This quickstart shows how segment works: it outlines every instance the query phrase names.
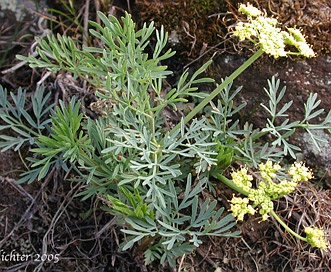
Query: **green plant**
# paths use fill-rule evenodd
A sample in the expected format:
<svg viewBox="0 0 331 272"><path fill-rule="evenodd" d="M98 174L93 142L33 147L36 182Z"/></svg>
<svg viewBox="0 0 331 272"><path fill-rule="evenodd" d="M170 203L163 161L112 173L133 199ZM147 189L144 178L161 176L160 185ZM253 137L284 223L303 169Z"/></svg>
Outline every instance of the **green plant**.
<svg viewBox="0 0 331 272"><path fill-rule="evenodd" d="M27 106L26 92L19 88L16 95L11 92L9 98L7 90L0 85L0 117L5 124L0 126L0 130L12 129L20 137L15 137L7 135L0 135L0 139L5 140L0 143L0 147L2 152L12 148L16 151L20 149L25 143L34 144L38 136L42 134L44 130L48 129L48 125L50 121L49 117L50 111L53 105L48 103L51 93L45 94L42 88L35 92L34 96L31 97L32 113L30 113L26 110Z"/></svg>
<svg viewBox="0 0 331 272"><path fill-rule="evenodd" d="M91 185L80 195L85 199L98 194L105 202L105 210L116 215L129 228L122 231L128 235L128 241L123 245L123 249L127 249L138 243L138 249L145 253L147 263L157 258L174 266L174 258L192 251L197 246L202 243L200 236L206 235L237 236L240 232L229 232L235 223L231 214L221 218L224 209L220 208L215 212L216 201L205 200L200 208L198 204L198 196L209 183L206 169L216 162L216 152L212 150L215 144L211 139L207 119L195 120L185 128L183 121L181 129L171 134L166 131L165 118L162 113L166 106L176 107L177 102L186 102L186 96L206 97L193 84L212 82L211 79L199 77L211 62L205 64L191 76L186 70L179 80L177 86L163 96L163 78L170 74L165 67L157 64L175 54L169 50L162 54L167 41L167 36L162 29L156 32L156 44L151 60L144 51L154 30L153 23L137 31L128 13L122 20L123 25L114 17L106 18L101 12L99 15L105 27L90 23L99 31L91 30L91 34L104 43L104 49L89 47L79 50L71 38L48 36L47 40L39 41L39 52L41 59L30 57L26 58L33 67L46 67L55 73L63 69L88 80L98 91L99 102L111 101L112 109L104 109L107 114L95 120L89 119L83 121L79 111L80 102L72 99L66 108L63 102L51 116L50 136L39 135L31 151L38 156L29 159L32 161L31 170L24 173L21 181L31 181L36 178L40 179L44 177L52 166L61 166L65 170L73 167L81 178ZM192 168L196 185L192 187Z"/></svg>
<svg viewBox="0 0 331 272"><path fill-rule="evenodd" d="M240 232L229 232L236 222L231 214L221 217L225 208L217 207L217 201L199 199L203 190L213 190L213 182L218 179L238 191L238 186L223 176L225 168L240 160L253 167L268 159L281 161L288 154L294 157L298 148L287 141L297 128L303 128L310 132L317 146L319 139L312 133L314 128L327 129L331 120L331 113L317 126L307 122L321 114L324 110L315 110L319 104L315 95L310 96L305 106L306 112L304 120L290 123L285 111L290 107L291 101L278 110L278 105L285 92L284 88L278 93L280 81L272 78L266 91L270 101L268 106L263 106L270 116L264 129L253 129L253 125L242 126L233 118L246 104L241 105L235 108L233 102L240 88L231 93L231 82L263 53L263 46L246 62L220 84L208 95L198 92L197 83L213 83L212 79L200 77L212 62L210 60L190 76L187 70L181 76L176 86L164 93L163 79L172 73L159 63L175 55L171 50L165 51L167 36L163 29L156 31L156 46L150 56L145 52L154 31L153 23L137 31L130 15L126 14L121 23L113 16L107 17L99 12L99 16L104 26L91 22L91 35L102 44L102 48L84 46L81 50L70 37L49 35L45 40L38 40L38 51L40 58L18 56L19 59L28 61L31 67L46 68L55 73L64 70L89 82L96 89L97 103L101 106L111 103L112 107L103 107L101 115L95 120L80 113L81 103L72 97L67 106L62 102L47 120L49 137L43 135L42 131L33 132L33 144L30 170L23 174L19 182L32 181L46 176L51 167L61 167L66 171L72 168L76 171L77 179L89 184L86 190L79 195L84 199L98 195L104 202L106 211L117 216L119 224L123 225L123 231L127 236L121 248L127 249L133 246L144 253L146 264L157 259L175 265L174 258L190 252L202 243L201 236L212 235L234 237ZM189 96L203 98L202 102L191 112L169 131L166 119L163 114L166 106L175 109L178 102L186 103ZM30 123L27 111L19 115L4 94L1 117L9 126L16 123L24 126L23 117ZM1 146L6 150L14 145L15 139L2 137ZM209 117L196 115L208 104L213 105ZM260 138L269 133L273 138L272 142L263 143ZM36 118L47 113L49 109L38 111ZM277 118L286 118L281 124L277 126ZM17 108L25 109L22 100ZM215 104L211 101L218 95L219 99ZM37 100L47 101L47 97ZM13 120L6 117L13 115ZM45 101L38 104L45 105Z"/></svg>

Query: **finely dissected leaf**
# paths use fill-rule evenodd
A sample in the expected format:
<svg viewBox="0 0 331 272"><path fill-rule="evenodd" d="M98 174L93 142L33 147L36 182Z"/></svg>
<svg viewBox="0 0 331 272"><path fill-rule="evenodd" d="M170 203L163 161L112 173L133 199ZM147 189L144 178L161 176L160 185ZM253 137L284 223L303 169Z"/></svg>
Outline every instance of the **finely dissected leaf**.
<svg viewBox="0 0 331 272"><path fill-rule="evenodd" d="M166 223L159 220L158 219L158 223L162 226L168 230L166 231L172 231L176 233L180 233L180 230L178 228L174 227L169 224ZM166 236L167 234L165 233L162 234ZM173 234L168 234L170 235L171 235Z"/></svg>
<svg viewBox="0 0 331 272"><path fill-rule="evenodd" d="M313 129L319 127L324 128L325 123L323 122L317 125L309 124L308 120L315 118L323 113L324 109L315 110L319 105L321 101L317 99L317 94L310 94L305 105L305 118L301 121L295 121L291 123L288 118L282 121L281 125L275 125L275 120L279 117L287 117L286 111L289 109L292 104L292 101L285 103L281 109L277 111L277 106L283 97L285 93L285 86L278 95L277 92L280 84L280 80L275 81L274 76L271 81L268 81L269 86L269 90L265 89L266 92L269 98L269 108L264 105L261 106L271 115L271 119L267 118L267 122L266 127L262 129L263 133L268 132L276 138L272 143L273 147L277 145L283 148L283 154L285 155L289 154L291 157L296 158L295 151L300 151L300 148L294 145L289 143L287 139L295 132L297 128L303 128L307 130ZM314 138L313 134L308 132L317 148L319 148L318 144ZM329 112L327 118L330 118L331 114Z"/></svg>
<svg viewBox="0 0 331 272"><path fill-rule="evenodd" d="M0 139L6 140L4 142L0 142L1 153L2 152L4 152L14 147L15 152L16 151L21 148L21 146L28 140L24 139L15 137L4 135L0 135Z"/></svg>
<svg viewBox="0 0 331 272"><path fill-rule="evenodd" d="M198 196L196 195L193 199L192 203L191 214L191 220L190 225L193 225L195 221L197 213L198 203Z"/></svg>
<svg viewBox="0 0 331 272"><path fill-rule="evenodd" d="M128 230L121 230L125 233L127 233L135 235L136 236L132 236L132 238L128 241L127 242L123 247L122 250L124 251L131 248L134 244L135 243L141 240L145 237L149 235L148 234L140 235L139 235L136 233L132 232Z"/></svg>
<svg viewBox="0 0 331 272"><path fill-rule="evenodd" d="M39 147L31 149L31 152L45 156L44 158L34 163L32 167L42 166L41 172L38 176L38 179L44 178L49 169L49 166L59 159L65 161L69 159L70 163L75 164L76 161L83 161L88 162L85 158L92 148L89 144L88 136L78 131L80 129L82 116L79 112L80 104L75 102L74 98L70 101L68 109L65 108L63 102L60 102L60 106L52 117L51 132L50 138L40 134L36 142Z"/></svg>
<svg viewBox="0 0 331 272"><path fill-rule="evenodd" d="M199 247L202 243L202 242L199 238L198 240L198 236L195 234L193 234L193 237L188 241L194 244L193 245L196 247Z"/></svg>
<svg viewBox="0 0 331 272"><path fill-rule="evenodd" d="M126 229L122 229L121 231L127 234L131 235L131 236L128 242L124 245L123 250L130 248L137 242L144 238L144 237L155 236L157 232L153 221L149 220L145 220L127 217L125 220L134 230Z"/></svg>
<svg viewBox="0 0 331 272"><path fill-rule="evenodd" d="M145 257L145 263L148 264L152 262L157 259L160 259L161 258L160 253L155 250L151 249L147 249L144 253Z"/></svg>
<svg viewBox="0 0 331 272"><path fill-rule="evenodd" d="M172 253L176 256L182 256L182 255L191 253L194 249L195 248L191 245L187 243L184 243L177 246L174 246L172 249Z"/></svg>
<svg viewBox="0 0 331 272"><path fill-rule="evenodd" d="M21 178L18 180L17 181L18 184L21 184L27 182L29 184L36 180L37 180L39 174L40 174L42 167L37 167L39 168L34 168L28 171L21 174Z"/></svg>
<svg viewBox="0 0 331 272"><path fill-rule="evenodd" d="M305 104L305 116L304 121L307 121L317 117L317 116L321 115L324 111L324 109L320 109L314 112L313 111L318 107L321 102L321 100L317 100L316 102L317 96L316 92L315 94L310 94L310 96L308 98L306 103Z"/></svg>
<svg viewBox="0 0 331 272"><path fill-rule="evenodd" d="M0 143L0 146L3 147L2 152L14 147L15 152L16 151L21 148L23 144L28 143L32 146L34 144L38 134L43 128L44 130L46 124L50 122L49 116L47 115L52 105L45 108L45 99L49 99L49 95L43 98L44 92L42 88L36 91L35 95L31 97L33 116L25 109L29 107L26 97L26 92L19 88L16 95L11 92L9 97L13 100L9 103L7 91L0 86L0 96L2 100L0 111L0 118L8 125L1 126L0 130L11 128L15 134L20 135L17 137L2 137L5 141Z"/></svg>

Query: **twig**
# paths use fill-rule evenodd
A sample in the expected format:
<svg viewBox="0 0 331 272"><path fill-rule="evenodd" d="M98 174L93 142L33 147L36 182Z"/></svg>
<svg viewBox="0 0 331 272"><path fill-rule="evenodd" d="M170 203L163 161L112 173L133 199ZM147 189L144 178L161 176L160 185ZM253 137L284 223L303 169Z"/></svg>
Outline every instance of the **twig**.
<svg viewBox="0 0 331 272"><path fill-rule="evenodd" d="M22 61L18 63L12 67L8 69L2 71L1 73L4 74L13 72L17 70L23 66L28 62L26 61ZM32 57L36 57L38 54L37 52L33 52L31 55Z"/></svg>
<svg viewBox="0 0 331 272"><path fill-rule="evenodd" d="M100 238L102 234L106 231L113 225L114 225L117 219L117 217L115 216L106 224L95 234L95 238L98 239Z"/></svg>
<svg viewBox="0 0 331 272"><path fill-rule="evenodd" d="M100 10L100 1L98 0L94 0L94 4L96 12L97 14ZM96 21L98 25L101 25L101 22L99 16L96 16Z"/></svg>
<svg viewBox="0 0 331 272"><path fill-rule="evenodd" d="M128 12L131 13L132 13L131 10L130 4L130 0L127 0Z"/></svg>
<svg viewBox="0 0 331 272"><path fill-rule="evenodd" d="M84 19L84 23L83 30L84 28L83 39L83 43L86 47L88 44L88 24L89 12L89 8L90 0L86 0L85 3Z"/></svg>
<svg viewBox="0 0 331 272"><path fill-rule="evenodd" d="M40 89L41 84L50 76L51 76L52 72L51 71L47 71L49 72L46 72L45 76L44 74L43 77L37 82L36 86L36 90Z"/></svg>
<svg viewBox="0 0 331 272"><path fill-rule="evenodd" d="M203 261L207 261L210 264L215 268L217 267L217 265L213 260L208 257L208 254L211 248L211 245L208 249L207 255L206 253L205 255L203 251L202 253L202 250L198 248L196 248L196 252L203 257L203 259L200 263L200 265Z"/></svg>
<svg viewBox="0 0 331 272"><path fill-rule="evenodd" d="M180 272L182 268L184 260L186 256L186 254L183 254L182 258L181 259L180 264L177 271Z"/></svg>
<svg viewBox="0 0 331 272"><path fill-rule="evenodd" d="M29 198L32 201L35 199L27 192L26 191L20 184L17 184L16 180L9 178L8 177L4 178L0 176L0 180L3 180L7 182L21 194L25 197Z"/></svg>

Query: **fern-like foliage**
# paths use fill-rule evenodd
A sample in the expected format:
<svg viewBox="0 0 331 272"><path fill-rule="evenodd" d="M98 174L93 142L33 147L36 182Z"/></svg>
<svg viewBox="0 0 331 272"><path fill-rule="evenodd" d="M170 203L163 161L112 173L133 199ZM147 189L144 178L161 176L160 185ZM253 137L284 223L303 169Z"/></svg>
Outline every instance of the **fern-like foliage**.
<svg viewBox="0 0 331 272"><path fill-rule="evenodd" d="M19 150L26 142L32 146L38 137L47 127L50 122L49 114L53 105L47 105L51 94L44 94L44 89L40 89L31 97L30 101L27 100L26 91L21 88L18 88L16 96L12 91L8 96L8 91L0 85L0 117L5 124L0 126L0 131L10 129L17 135L17 137L6 135L0 135L0 147L2 152L3 152L13 147L15 151ZM33 108L29 112L28 108Z"/></svg>
<svg viewBox="0 0 331 272"><path fill-rule="evenodd" d="M125 222L133 228L121 230L128 235L128 242L124 245L124 249L130 248L136 244L144 245L148 240L151 245L147 248L140 248L145 251L146 264L157 258L161 259L161 263L167 261L174 267L174 258L191 252L202 243L201 237L206 235L221 236L237 236L241 232L228 232L235 224L232 215L228 215L221 217L224 211L224 207L216 210L217 201L205 200L200 206L198 195L206 188L206 179L202 180L193 187L192 176L188 175L186 182L186 187L184 192L178 192L173 183L169 183L167 190L169 194L166 198L166 203L165 207L155 206L156 212L151 216L146 214L142 217L136 214L124 218ZM115 207L115 202L110 198L111 207ZM128 209L129 207L122 207L117 209Z"/></svg>
<svg viewBox="0 0 331 272"><path fill-rule="evenodd" d="M269 89L264 89L269 98L269 107L262 104L262 107L270 114L265 127L262 131L269 133L275 137L272 143L273 146L280 146L283 148L284 156L288 154L294 158L296 158L295 151L301 151L299 147L289 143L288 138L299 128L305 129L309 134L317 149L319 149L319 142L326 141L314 135L313 130L320 129L326 129L330 128L331 122L331 111L324 117L322 122L315 124L309 122L324 113L324 109L320 109L316 110L321 101L317 99L317 94L310 94L304 106L305 108L305 114L303 120L290 122L288 115L286 112L292 105L292 101L286 102L279 110L279 103L282 99L285 93L286 87L283 87L279 94L278 92L280 84L280 79L276 80L273 76L272 81L268 80ZM276 124L276 119L284 118L279 125Z"/></svg>
<svg viewBox="0 0 331 272"><path fill-rule="evenodd" d="M198 205L201 193L209 183L207 170L217 162L214 149L216 145L211 136L212 128L206 118L193 120L188 126L181 120L181 128L173 134L166 130L166 121L162 112L165 107L171 107L175 109L178 102L186 102L188 96L205 97L204 93L199 93L196 84L213 82L214 80L200 76L212 62L208 62L190 76L186 69L176 85L164 95L163 79L172 73L159 63L175 54L169 50L164 50L167 42L167 35L163 29L155 32L153 22L137 31L130 15L126 14L121 23L113 16L107 18L104 14L98 13L103 26L93 22L90 32L103 48L90 47L79 48L70 37L49 35L45 40L38 40L38 48L39 58L18 56L20 59L28 61L31 67L45 67L55 73L61 70L66 70L76 76L87 80L99 90L95 93L102 101L112 101L112 110L105 109L106 114L95 120L84 118L80 110L80 103L73 98L67 106L61 101L58 108L51 114L50 135L39 135L35 140L36 147L30 150L35 155L30 158L32 168L24 174L20 182L44 178L52 167L61 167L66 171L72 168L76 170L77 178L91 185L79 195L84 199L97 195L107 204L103 209L117 216L118 223L129 227L122 230L129 238L123 245L124 251L134 246L140 248L150 239L149 246L143 249L147 264L157 258L174 266L173 258L190 252L202 243L201 235L237 236L238 232L230 233L229 230L236 224L232 215L222 216L224 208L216 208L217 201L204 200L202 207ZM154 32L156 33L155 49L150 58L145 51ZM181 188L186 182L184 198L179 202ZM195 172L197 185L192 187L192 172Z"/></svg>
<svg viewBox="0 0 331 272"><path fill-rule="evenodd" d="M51 136L39 135L36 144L39 147L31 149L31 152L43 156L44 158L32 164L32 167L42 166L39 173L38 178L39 180L45 177L51 164L52 164L59 160L63 163L68 161L73 164L77 161L79 164L84 165L84 156L91 157L91 153L93 150L87 135L82 131L81 124L83 114L79 113L80 109L80 103L76 103L74 96L66 109L63 102L60 100L60 106L52 116L51 129Z"/></svg>

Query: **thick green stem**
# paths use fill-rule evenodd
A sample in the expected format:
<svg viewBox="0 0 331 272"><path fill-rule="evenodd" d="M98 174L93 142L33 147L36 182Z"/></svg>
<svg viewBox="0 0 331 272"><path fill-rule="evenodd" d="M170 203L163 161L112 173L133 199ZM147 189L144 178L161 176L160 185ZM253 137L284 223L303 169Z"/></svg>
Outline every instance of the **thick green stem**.
<svg viewBox="0 0 331 272"><path fill-rule="evenodd" d="M282 219L276 214L274 210L273 209L270 213L278 222L278 223L284 227L284 229L297 238L303 241L307 242L307 239L306 238L301 236L288 227Z"/></svg>
<svg viewBox="0 0 331 272"><path fill-rule="evenodd" d="M222 182L230 188L246 196L248 196L248 192L245 191L241 188L236 185L230 180L224 176L220 174L215 174L215 178L219 179Z"/></svg>
<svg viewBox="0 0 331 272"><path fill-rule="evenodd" d="M215 97L227 86L236 78L255 61L262 55L264 51L260 48L257 52L244 63L228 77L207 97L188 114L184 119L184 124L188 123L192 118L196 115ZM170 131L170 135L172 135L176 130L180 129L181 124L179 123Z"/></svg>

